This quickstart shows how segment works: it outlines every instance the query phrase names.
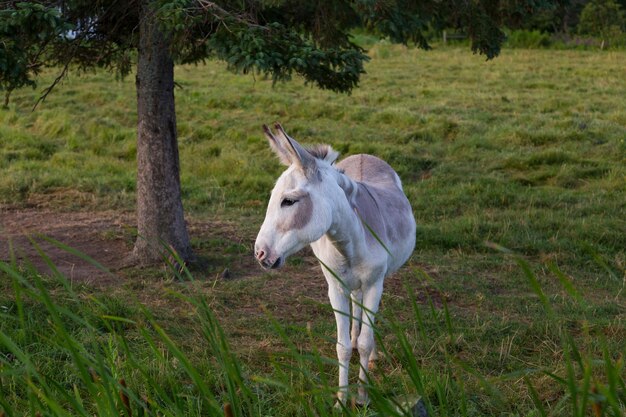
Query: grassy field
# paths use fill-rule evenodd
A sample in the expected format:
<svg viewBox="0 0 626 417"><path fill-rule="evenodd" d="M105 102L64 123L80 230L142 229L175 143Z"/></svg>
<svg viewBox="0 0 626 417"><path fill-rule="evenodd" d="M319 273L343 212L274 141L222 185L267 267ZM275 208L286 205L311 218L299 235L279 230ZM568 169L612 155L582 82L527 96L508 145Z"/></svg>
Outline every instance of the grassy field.
<svg viewBox="0 0 626 417"><path fill-rule="evenodd" d="M380 321L380 345L385 349L372 382L373 404L369 409L345 412L360 415L384 414L389 400L407 394L421 394L432 415L617 416L626 411L626 290L626 52L506 50L493 62L456 47L425 52L381 43L373 46L361 87L349 95L335 95L305 86L298 80L272 87L270 80L226 73L221 63L177 68L177 106L184 204L189 218L197 224L229 224L233 231L218 238L210 230L192 236L197 252L210 261L208 266L177 279L164 269L124 270L119 285L109 287L71 286L59 277L43 277L27 267L0 263L0 408L8 414L70 415L216 415L225 403L231 404L236 415L330 415L337 368L325 358L334 358L334 320L325 300L325 283L310 256L295 256L285 270L271 275L252 270L231 280L214 279L216 273L250 255L272 185L281 169L262 136L261 125L279 120L290 134L303 143L330 143L344 155L368 152L386 159L399 172L418 220L417 248L407 267L387 281ZM123 213L133 210L135 167L135 96L133 79L118 81L105 72L70 76L35 112L30 111L39 91L15 91L8 109L0 109L0 203L15 211L31 206L63 211L111 209ZM119 397L120 389L129 396L129 409Z"/></svg>

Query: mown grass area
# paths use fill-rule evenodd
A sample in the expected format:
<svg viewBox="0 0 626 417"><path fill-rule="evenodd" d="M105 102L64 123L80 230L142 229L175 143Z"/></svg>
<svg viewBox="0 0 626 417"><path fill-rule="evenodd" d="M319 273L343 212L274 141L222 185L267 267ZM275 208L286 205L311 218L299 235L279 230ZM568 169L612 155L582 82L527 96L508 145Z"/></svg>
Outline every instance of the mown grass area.
<svg viewBox="0 0 626 417"><path fill-rule="evenodd" d="M624 210L624 156L626 152L626 77L623 52L545 51L506 51L491 63L458 48L426 52L388 45L373 46L373 59L359 89L351 95L338 95L303 86L300 81L272 86L270 81L226 73L220 63L177 68L177 104L184 200L187 211L194 215L213 214L231 219L250 218L244 223L254 230L261 218L268 194L281 168L270 152L259 125L279 120L294 137L304 142L328 142L345 155L362 152L374 153L390 162L402 177L419 223L418 250L485 252L483 241L492 240L527 255L552 257L579 268L586 243L612 258L626 244L621 214ZM70 77L34 112L30 111L39 91L24 90L15 92L9 109L1 111L0 202L19 205L42 200L66 208L91 206L132 209L134 203L135 157L135 96L133 80L116 81L107 72ZM72 198L63 197L72 189Z"/></svg>
<svg viewBox="0 0 626 417"><path fill-rule="evenodd" d="M250 245L263 217L265 201L281 168L268 148L259 125L279 121L300 142L328 142L345 155L366 152L385 158L401 175L418 223L417 249L408 266L387 282L380 322L381 345L386 349L373 382L380 395L370 410L355 411L364 416L384 407L384 399L419 392L434 415L617 415L624 412L626 221L626 52L506 50L491 63L462 49L448 48L426 52L378 43L360 88L348 96L318 91L297 81L272 87L271 81L226 73L220 63L177 68L177 104L184 201L189 217L235 221ZM323 279L307 259L298 258L282 273L235 280L176 280L156 270L126 271L131 278L115 289L73 288L74 295L56 279L37 280L36 272L6 267L0 276L1 321L0 378L1 407L21 413L47 407L37 375L46 375L51 392L66 390L86 404L84 415L125 412L116 395L123 377L134 396L133 413L143 409L162 415L211 415L227 401L245 415L330 415L336 367L322 358L334 358L334 319L325 299ZM135 97L133 80L116 81L107 73L71 76L34 112L30 112L38 91L15 91L9 108L0 111L0 202L12 206L43 205L61 210L108 208L132 211L135 173ZM97 368L101 384L89 382L67 341L86 353L84 366ZM214 263L221 250L210 236L194 236L197 251L210 250ZM225 338L212 339L216 334L211 313L224 328ZM229 340L234 357L228 356L216 341ZM511 249L518 257L500 252L486 241ZM187 362L158 328L162 328L191 362ZM238 248L234 254L224 249L224 257L252 255ZM52 398L67 408L74 400L61 396ZM19 357L6 341L10 339L26 355ZM96 398L110 398L109 404L98 405ZM48 292L54 303L45 306ZM192 298L182 303L177 294Z"/></svg>

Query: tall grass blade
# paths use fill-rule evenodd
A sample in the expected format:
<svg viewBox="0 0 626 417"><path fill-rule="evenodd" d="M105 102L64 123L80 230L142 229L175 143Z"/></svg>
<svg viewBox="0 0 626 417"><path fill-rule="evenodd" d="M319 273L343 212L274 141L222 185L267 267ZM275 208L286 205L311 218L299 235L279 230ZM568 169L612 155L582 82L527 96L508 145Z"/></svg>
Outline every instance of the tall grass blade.
<svg viewBox="0 0 626 417"><path fill-rule="evenodd" d="M26 324L24 310L24 306L22 296L22 292L20 284L20 275L16 272L17 268L13 265L10 266L1 261L0 262L0 269L10 276L12 284L14 294L14 298L17 310L21 329L26 329Z"/></svg>
<svg viewBox="0 0 626 417"><path fill-rule="evenodd" d="M468 374L476 378L485 391L495 400L500 408L505 408L505 402L503 398L502 393L482 375L477 371L471 367L465 362L457 358L450 358L450 361L458 366L462 369Z"/></svg>
<svg viewBox="0 0 626 417"><path fill-rule="evenodd" d="M163 250L163 260L170 271L173 272L175 277L180 281L194 281L194 278L190 271L186 262L174 248L166 242L160 239L159 243Z"/></svg>
<svg viewBox="0 0 626 417"><path fill-rule="evenodd" d="M626 373L624 373L624 356L621 356L615 365L608 350L606 340L602 339L603 361L604 368L608 385L602 389L602 393L605 397L612 412L615 416L625 415L626 411ZM621 401L620 398L620 391L621 393Z"/></svg>
<svg viewBox="0 0 626 417"><path fill-rule="evenodd" d="M563 287L569 295L573 298L581 305L585 305L585 301L580 293L575 287L571 279L564 274L558 267L555 263L549 263L548 266L549 270L556 276Z"/></svg>
<svg viewBox="0 0 626 417"><path fill-rule="evenodd" d="M199 306L200 320L205 338L209 343L210 347L226 376L229 398L235 410L235 414L243 415L244 409L248 409L248 414L252 409L252 399L253 395L247 384L245 379L238 359L232 354L223 330L203 297L199 301Z"/></svg>
<svg viewBox="0 0 626 417"><path fill-rule="evenodd" d="M426 399L426 386L423 373L419 365L416 360L413 350L404 332L396 325L392 324L393 331L397 338L400 345L400 351L404 358L405 365L407 368L407 373L417 393ZM429 415L434 415L430 403L426 400L426 405Z"/></svg>
<svg viewBox="0 0 626 417"><path fill-rule="evenodd" d="M447 303L444 296L442 300L444 315L445 322L447 331L449 336L451 341L454 337L454 330L452 322Z"/></svg>
<svg viewBox="0 0 626 417"><path fill-rule="evenodd" d="M375 239L384 249L393 259L395 257L394 256L387 247L382 240L369 224L363 218L358 211L355 208L355 212L363 224Z"/></svg>
<svg viewBox="0 0 626 417"><path fill-rule="evenodd" d="M343 288L349 292L350 292L350 290L343 280L332 268L325 264L322 260L317 257L316 258L321 265L338 281Z"/></svg>
<svg viewBox="0 0 626 417"><path fill-rule="evenodd" d="M607 274L611 279L617 282L621 282L618 273L615 272L598 252L587 242L583 242L583 246L586 252L591 256L595 263L601 267Z"/></svg>
<svg viewBox="0 0 626 417"><path fill-rule="evenodd" d="M516 261L522 270L527 279L529 283L531 288L539 298L548 315L549 319L554 319L555 315L550 302L541 287L536 276L532 271L530 265L524 260L518 257Z"/></svg>
<svg viewBox="0 0 626 417"><path fill-rule="evenodd" d="M586 365L581 368L583 375L582 385L580 387L580 392L582 395L580 407L580 410L578 411L578 415L582 416L586 415L587 405L590 398L591 391L592 373L592 369L590 365Z"/></svg>
<svg viewBox="0 0 626 417"><path fill-rule="evenodd" d="M44 240L49 243L64 251L73 255L87 262L95 267L100 270L110 275L114 275L111 271L96 260L83 252L76 249L48 236L41 234L36 236ZM30 241L33 242L33 240Z"/></svg>
<svg viewBox="0 0 626 417"><path fill-rule="evenodd" d="M213 394L195 368L187 357L161 327L155 321L150 321L151 326L158 336L160 341L164 343L170 353L182 364L183 368L208 402L208 405L212 408L214 413L220 412L221 408L218 403Z"/></svg>
<svg viewBox="0 0 626 417"><path fill-rule="evenodd" d="M579 395L580 393L577 384L577 378L573 363L571 356L571 346L568 344L564 346L564 358L566 370L565 387L567 390L572 402L572 412L574 416L579 415L580 405L580 399Z"/></svg>

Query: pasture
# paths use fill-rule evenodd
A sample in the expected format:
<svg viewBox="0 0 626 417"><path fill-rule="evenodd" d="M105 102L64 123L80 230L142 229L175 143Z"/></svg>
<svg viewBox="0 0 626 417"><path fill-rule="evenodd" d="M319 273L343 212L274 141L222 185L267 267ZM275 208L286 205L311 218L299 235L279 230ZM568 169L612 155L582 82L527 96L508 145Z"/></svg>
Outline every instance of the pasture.
<svg viewBox="0 0 626 417"><path fill-rule="evenodd" d="M420 393L432 415L617 416L626 409L626 289L626 52L504 50L493 62L454 47L423 51L379 43L370 47L372 59L358 89L348 96L319 91L297 80L273 86L270 80L227 73L222 63L177 67L177 109L183 198L198 263L187 270L123 268L123 256L133 243L136 101L133 77L119 81L104 71L70 76L32 113L39 90L14 91L10 107L0 110L0 209L3 256L8 257L7 235L19 239L20 230L63 231L62 241L97 258L98 248L112 249L113 276L49 277L16 262L0 263L0 407L8 416L41 413L45 415L213 415L228 402L236 416L331 415L336 374L333 315L326 299L326 283L309 251L291 257L285 270L263 273L253 260L253 244L273 183L282 169L267 145L260 125L279 121L300 143L328 143L343 154L370 153L385 159L400 174L418 224L416 250L407 265L385 283L378 336L384 351L373 374L372 408L343 411L357 415L385 415L385 400ZM40 88L55 77L50 72L42 78ZM118 394L121 389L129 400L128 408ZM26 254L35 262L35 249Z"/></svg>

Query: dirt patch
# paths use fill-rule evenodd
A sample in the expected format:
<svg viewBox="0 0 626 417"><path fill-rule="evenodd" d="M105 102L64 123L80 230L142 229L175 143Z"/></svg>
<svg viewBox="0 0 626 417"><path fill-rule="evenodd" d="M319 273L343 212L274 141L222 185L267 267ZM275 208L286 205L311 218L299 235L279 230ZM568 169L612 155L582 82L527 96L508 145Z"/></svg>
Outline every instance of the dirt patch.
<svg viewBox="0 0 626 417"><path fill-rule="evenodd" d="M122 277L115 273L122 268L132 248L131 242L123 236L128 236L133 223L133 214L110 211L94 212L59 212L37 209L0 209L0 259L8 260L14 257L19 264L29 263L43 274L53 273L47 261L39 252L40 249L69 281L98 284L114 284ZM86 260L45 239L51 238L92 258L111 272L103 270Z"/></svg>
<svg viewBox="0 0 626 417"><path fill-rule="evenodd" d="M95 211L61 212L50 209L32 208L20 209L0 207L0 260L10 260L12 256L20 263L29 263L43 274L51 274L51 268L39 252L40 249L64 276L72 282L108 288L114 287L127 288L124 284L138 284L144 281L152 290L138 292L152 294L157 280L154 269L145 273L135 267L128 267L127 259L132 249L135 220L134 213L114 211ZM215 219L191 219L187 222L194 246L194 251L201 261L191 267L194 278L205 283L216 298L218 310L236 311L245 316L266 315L265 311L274 311L279 319L295 323L307 321L319 314L330 314L327 298L327 285L316 259L308 248L298 254L298 263L269 274L261 269L252 256L255 235L241 230L236 223ZM408 302L406 281L411 282L410 290L418 302L431 301L440 308L443 295L423 284L411 276L403 277L402 272L386 279L385 286L386 300ZM86 255L105 267L107 271L45 239L51 238ZM231 294L238 287L215 285L215 280L223 281L248 279L239 296ZM168 276L163 267L163 276Z"/></svg>
<svg viewBox="0 0 626 417"><path fill-rule="evenodd" d="M114 211L93 211L65 212L46 209L20 209L0 207L0 259L7 261L13 258L20 264L30 264L43 275L53 273L47 262L52 262L60 273L72 282L103 286L109 286L123 283L136 277L136 268L129 268L128 258L133 246L135 223L135 213ZM187 225L193 240L199 245L195 250L200 262L194 273L199 279L223 274L225 279L240 278L249 274L258 275L262 273L251 256L253 237L241 235L234 224L222 221L191 219ZM102 269L82 257L62 248L63 244L91 258L106 268ZM48 261L39 254L40 250L48 257ZM53 243L49 239L60 242L62 245Z"/></svg>
<svg viewBox="0 0 626 417"><path fill-rule="evenodd" d="M179 291L185 295L206 297L237 352L252 361L259 362L259 357L270 355L286 347L280 337L268 330L274 319L285 326L285 332L299 334L310 326L324 339L332 341L335 336L333 312L328 300L328 288L319 265L308 247L292 258L286 267L278 271L266 272L259 267L252 254L255 232L249 228L243 229L237 223L215 218L196 219L188 217L188 227L199 263L191 266L194 282L180 282L163 266L144 269L126 266L126 259L132 249L135 221L134 213L111 211L58 212L52 209L4 209L0 208L0 259L11 259L11 248L18 262L29 262L43 274L50 274L50 269L30 239L34 240L63 276L74 283L87 284L97 297L101 295L112 296L124 301L148 306L165 325L177 329L194 327L193 307L171 294ZM382 312L393 311L395 320L404 321L415 320L410 307L412 297L420 304L431 304L440 309L444 295L417 278L413 270L424 266L411 264L386 280L384 297L381 306ZM89 256L107 268L109 272L98 269L91 263L45 240L42 236L50 237ZM333 343L323 344L329 355L333 354ZM432 277L436 271L427 271Z"/></svg>

